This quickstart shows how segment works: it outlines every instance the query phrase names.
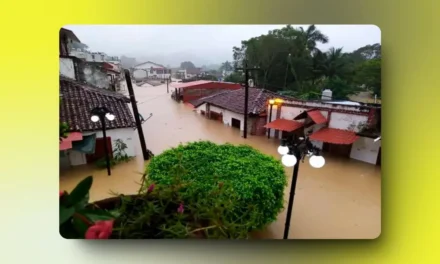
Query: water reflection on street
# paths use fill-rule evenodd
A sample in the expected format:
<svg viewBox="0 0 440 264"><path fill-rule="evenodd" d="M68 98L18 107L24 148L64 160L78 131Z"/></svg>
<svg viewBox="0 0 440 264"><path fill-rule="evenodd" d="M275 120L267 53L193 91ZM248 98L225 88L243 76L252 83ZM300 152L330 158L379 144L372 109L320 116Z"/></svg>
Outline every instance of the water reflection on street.
<svg viewBox="0 0 440 264"><path fill-rule="evenodd" d="M290 228L290 238L323 239L340 238L344 239L355 238L375 238L381 233L381 172L379 167L350 159L341 159L326 157L326 165L320 169L314 169L307 163L301 164L297 186ZM152 117L143 124L143 128L147 146L156 155L169 148L185 142L200 140L208 140L218 143L248 144L265 153L280 158L276 151L279 141L265 137L248 135L247 139L241 138L239 130L223 125L223 123L205 119L186 105L177 103L171 99L167 91L166 84L154 87L146 85L140 87L134 86L139 112L146 118L152 113ZM107 176L106 170L99 170L89 165L74 168L60 175L60 188L70 190L83 178L89 175L94 175L94 183L91 193L91 200L97 200L110 196L110 191L125 193L135 193L139 187L140 178L146 164L142 159L141 148L137 147L138 156L132 161L116 166L112 171L111 177ZM279 215L277 221L269 226L266 230L252 234L256 238L282 238L284 229L285 211ZM289 194L292 168L285 168L289 183L285 191L286 206Z"/></svg>

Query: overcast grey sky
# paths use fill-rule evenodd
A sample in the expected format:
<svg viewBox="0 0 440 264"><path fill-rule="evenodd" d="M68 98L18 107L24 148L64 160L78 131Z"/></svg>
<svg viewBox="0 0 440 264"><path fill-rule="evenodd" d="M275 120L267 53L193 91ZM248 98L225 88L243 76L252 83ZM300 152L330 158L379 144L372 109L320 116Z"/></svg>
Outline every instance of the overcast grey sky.
<svg viewBox="0 0 440 264"><path fill-rule="evenodd" d="M264 34L273 29L285 27L285 25L159 25L114 26L82 25L80 26L65 26L75 33L82 42L88 45L91 51L102 52L115 56L123 55L137 58L138 62L149 60L163 65L179 66L180 62L188 60L193 62L197 66L213 64L218 64L227 60L232 61L232 46L240 46L241 41ZM316 25L318 29L329 37L329 43L318 47L325 51L330 47L343 47L344 51L349 52L366 45L381 42L381 33L378 27L371 25ZM291 25L295 27L307 27L307 25Z"/></svg>

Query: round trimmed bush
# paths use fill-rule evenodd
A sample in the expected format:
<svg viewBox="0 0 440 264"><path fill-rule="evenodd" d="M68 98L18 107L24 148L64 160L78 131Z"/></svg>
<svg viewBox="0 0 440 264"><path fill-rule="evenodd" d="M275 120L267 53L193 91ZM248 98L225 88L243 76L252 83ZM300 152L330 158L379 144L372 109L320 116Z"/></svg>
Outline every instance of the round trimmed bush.
<svg viewBox="0 0 440 264"><path fill-rule="evenodd" d="M218 145L208 141L198 141L179 146L168 150L159 155L152 158L147 168L148 179L161 184L172 184L176 173L170 173L178 167L184 167L184 173L180 176L182 181L188 183L179 193L183 200L192 200L190 196L198 195L203 196L212 195L213 188L218 188L219 184L228 186L229 195L236 197L234 209L227 212L227 217L238 224L245 225L248 230L259 229L274 221L283 207L283 192L287 183L283 167L280 162L271 156L262 153L249 146L243 145L237 146L230 144ZM225 197L218 199L227 199L227 193Z"/></svg>

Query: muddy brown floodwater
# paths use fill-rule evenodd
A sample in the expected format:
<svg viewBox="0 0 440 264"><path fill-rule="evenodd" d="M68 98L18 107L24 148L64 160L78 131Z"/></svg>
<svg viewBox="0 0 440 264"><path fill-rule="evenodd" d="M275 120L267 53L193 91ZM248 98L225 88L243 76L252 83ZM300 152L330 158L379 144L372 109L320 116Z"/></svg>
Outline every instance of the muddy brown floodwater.
<svg viewBox="0 0 440 264"><path fill-rule="evenodd" d="M381 172L380 167L350 159L340 159L326 156L326 165L320 169L314 169L306 163L301 164L292 214L289 238L300 239L369 239L379 237L381 230ZM216 121L209 120L196 113L186 105L174 102L166 91L166 84L154 87L146 85L141 87L134 86L139 110L142 115L147 118L153 112L152 117L143 124L147 147L157 155L169 148L176 146L180 143L201 140L208 140L218 143L248 144L264 153L280 158L276 150L280 141L262 136L255 136L249 135L247 139L240 137L240 131ZM112 171L112 175L108 177L105 170L98 170L91 166L79 166L61 174L60 181L60 188L70 191L81 179L89 175L94 175L94 182L91 192L91 200L97 200L111 196L110 191L122 193L135 193L139 187L138 182L147 163L142 160L141 149L137 147L138 156L134 160L124 164L117 165ZM286 211L282 211L277 221L268 226L264 231L253 233L253 238L281 239L283 235ZM289 184L285 191L285 203L287 205L293 168L285 168ZM136 130L135 136L138 147L139 143Z"/></svg>

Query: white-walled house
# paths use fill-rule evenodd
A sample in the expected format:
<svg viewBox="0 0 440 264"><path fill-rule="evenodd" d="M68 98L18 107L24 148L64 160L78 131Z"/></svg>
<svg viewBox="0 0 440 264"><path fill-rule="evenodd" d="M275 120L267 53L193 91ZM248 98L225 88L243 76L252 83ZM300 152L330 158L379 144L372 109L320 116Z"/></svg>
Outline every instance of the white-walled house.
<svg viewBox="0 0 440 264"><path fill-rule="evenodd" d="M324 151L336 155L348 157L358 160L373 164L380 164L381 152L381 141L373 141L379 134L373 134L363 133L367 127L369 128L375 126L379 118L380 121L380 108L376 107L362 105L355 102L340 102L328 100L318 101L304 101L287 98L280 104L272 106L272 120L267 120L268 127L272 128L270 132L272 137L282 138L284 134L276 130L276 126L270 125L277 119L290 120L296 122L301 122L302 126L297 126L296 131L309 136L313 144ZM268 106L267 111L271 108Z"/></svg>
<svg viewBox="0 0 440 264"><path fill-rule="evenodd" d="M121 94L114 92L89 86L83 83L79 83L74 80L60 77L60 93L61 97L60 112L60 122L65 122L68 126L71 133L76 138L68 138L61 141L60 146L60 166L64 168L72 166L82 165L94 162L105 157L103 150L106 143L111 154L115 150L116 140L122 140L127 146L125 153L129 156L135 156L135 140L134 120L131 112L129 108L129 99ZM113 121L106 120L106 139L103 138L100 121L95 123L91 121L91 109L100 106L105 106L116 116ZM80 144L81 148L74 146Z"/></svg>
<svg viewBox="0 0 440 264"><path fill-rule="evenodd" d="M231 90L221 91L212 95L208 96L189 102L190 104L194 106L196 112L207 117L207 118L223 122L224 124L244 131L245 124L244 121L244 99L245 93L243 88L236 90ZM249 88L249 98L248 111L247 130L250 135L264 135L267 130L263 127L266 123L266 103L268 99L276 96L276 94L263 89L253 88Z"/></svg>
<svg viewBox="0 0 440 264"><path fill-rule="evenodd" d="M166 79L170 78L171 74L170 70L169 70L165 67L162 65L149 61L142 63L135 66L134 65L133 74L134 79L138 80L148 78Z"/></svg>
<svg viewBox="0 0 440 264"><path fill-rule="evenodd" d="M129 107L130 99L116 92L100 88L99 85L94 85L92 78L97 77L108 83L107 73L100 71L98 75L93 74L96 67L93 67L93 62L87 62L79 58L69 55L69 51L72 41L80 42L73 32L65 29L60 29L60 53L59 57L60 65L60 73L59 88L61 101L60 102L60 123L66 123L68 127L69 136L60 141L60 167L67 167L85 164L95 161L104 157L103 152L106 143L111 153L115 148L116 141L121 140L128 146L125 151L128 156L135 156L135 148L133 140L134 130L134 120ZM93 108L102 106L106 107L116 116L113 121L106 120L107 134L107 138L103 139L100 121L96 123L91 121L91 112Z"/></svg>
<svg viewBox="0 0 440 264"><path fill-rule="evenodd" d="M329 100L315 101L305 101L279 95L262 89L249 88L248 119L248 132L252 135L266 135L270 132L270 136L281 139L292 133L302 136L307 135L315 146L321 149L329 155L335 155L354 159L373 164L380 164L381 152L381 141L374 141L380 133L365 132L367 128L375 127L380 120L380 107L368 106L353 102L341 102ZM222 122L227 125L244 130L244 89L220 92L190 102L194 107L196 112L209 118ZM272 113L270 113L269 99L279 99L272 107Z"/></svg>
<svg viewBox="0 0 440 264"><path fill-rule="evenodd" d="M75 57L76 57L89 62L107 62L117 64L121 63L119 57L115 56L110 56L103 52L91 52L87 50L75 48L73 48L69 50L69 55Z"/></svg>
<svg viewBox="0 0 440 264"><path fill-rule="evenodd" d="M121 140L127 145L127 149L125 150L126 154L130 157L136 156L134 141L135 132L133 128L121 128L117 129L113 129L106 131L106 135L111 141L111 147L110 149L114 150L116 146L117 140ZM87 154L77 151L73 149L68 149L65 153L65 160L61 163L65 165L65 167L69 166L73 166L84 165L88 163ZM90 131L88 132L83 132L82 135L84 137L89 136L94 134L99 142L103 138L102 131Z"/></svg>

